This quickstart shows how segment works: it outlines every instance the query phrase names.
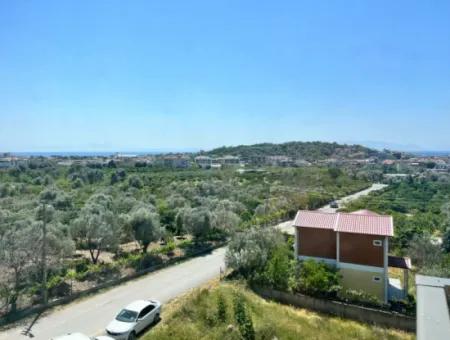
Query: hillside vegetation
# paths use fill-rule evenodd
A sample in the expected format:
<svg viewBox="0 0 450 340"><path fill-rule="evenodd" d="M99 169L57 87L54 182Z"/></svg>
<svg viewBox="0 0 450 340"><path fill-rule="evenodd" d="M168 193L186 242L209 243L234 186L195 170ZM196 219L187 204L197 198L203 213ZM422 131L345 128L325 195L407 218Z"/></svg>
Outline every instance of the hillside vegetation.
<svg viewBox="0 0 450 340"><path fill-rule="evenodd" d="M414 265L418 271L424 274L447 277L450 275L450 176L442 174L438 177L431 175L414 178L410 177L398 183L394 183L381 192L374 192L369 195L352 202L346 206L344 210L351 211L361 209L369 209L382 214L389 214L394 217L395 233L390 245L390 252L400 255L406 255L411 257Z"/></svg>
<svg viewBox="0 0 450 340"><path fill-rule="evenodd" d="M230 155L239 156L243 158L247 158L263 156L279 155L312 161L329 158L367 158L372 156L385 158L389 156L389 153L382 152L359 145L345 145L336 143L318 142L289 142L280 144L264 143L251 145L225 146L214 149L204 153L213 156L221 156Z"/></svg>
<svg viewBox="0 0 450 340"><path fill-rule="evenodd" d="M246 288L237 284L224 283L215 284L208 288L198 289L187 295L168 304L163 312L162 321L144 336L144 340L160 339L218 339L242 339L241 329L245 331L244 338L251 339L339 339L413 339L414 335L398 331L385 329L335 317L327 316L301 309L294 308L265 300ZM245 323L240 328L236 320L236 310L237 298L243 307Z"/></svg>
<svg viewBox="0 0 450 340"><path fill-rule="evenodd" d="M34 159L9 170L0 170L0 267L5 269L0 278L0 314L14 312L43 300L43 293L47 288L50 299L71 294L73 288L81 289L158 264L172 257L195 253L209 244L223 241L237 230L274 223L292 217L299 208L315 208L333 199L369 186L367 181L351 177L344 172L322 167L290 168L274 168L258 172L241 174L230 168L218 171L198 169L170 169L143 167L139 164L123 164L119 167L113 162L80 164L74 163L70 166L61 166L49 159ZM48 282L44 288L44 264L48 271ZM44 247L47 256L44 263L42 255ZM46 242L43 243L44 225L46 230Z"/></svg>

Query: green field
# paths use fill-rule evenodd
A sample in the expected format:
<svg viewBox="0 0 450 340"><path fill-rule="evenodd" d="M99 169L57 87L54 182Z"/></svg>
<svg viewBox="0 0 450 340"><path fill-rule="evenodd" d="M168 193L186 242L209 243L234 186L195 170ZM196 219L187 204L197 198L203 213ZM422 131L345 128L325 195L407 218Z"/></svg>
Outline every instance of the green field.
<svg viewBox="0 0 450 340"><path fill-rule="evenodd" d="M195 290L191 293L173 301L164 307L162 321L142 338L146 340L155 339L242 339L234 319L233 302L236 296L245 301L247 311L251 316L255 332L255 339L414 339L414 334L385 329L335 317L326 316L302 309L294 308L265 300L242 286L230 283L214 283L207 287ZM224 321L218 321L218 296L222 296L226 306L226 317Z"/></svg>

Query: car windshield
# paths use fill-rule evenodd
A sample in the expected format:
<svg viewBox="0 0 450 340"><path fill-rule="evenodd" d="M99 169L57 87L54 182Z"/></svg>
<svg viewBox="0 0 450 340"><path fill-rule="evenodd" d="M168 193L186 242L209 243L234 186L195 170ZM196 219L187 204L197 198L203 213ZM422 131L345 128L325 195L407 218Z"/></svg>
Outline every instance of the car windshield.
<svg viewBox="0 0 450 340"><path fill-rule="evenodd" d="M137 316L137 312L131 311L124 309L116 316L116 320L124 322L132 322L136 321Z"/></svg>

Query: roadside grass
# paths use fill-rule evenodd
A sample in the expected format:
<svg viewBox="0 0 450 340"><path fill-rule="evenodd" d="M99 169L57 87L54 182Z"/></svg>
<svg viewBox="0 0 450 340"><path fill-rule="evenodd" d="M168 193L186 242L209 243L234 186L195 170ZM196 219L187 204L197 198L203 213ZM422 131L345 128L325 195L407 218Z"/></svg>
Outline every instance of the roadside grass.
<svg viewBox="0 0 450 340"><path fill-rule="evenodd" d="M266 300L260 297L242 285L235 283L222 283L214 282L174 300L163 307L162 321L141 338L145 340L158 339L242 339L235 321L233 311L233 301L236 296L244 300L247 309L251 315L257 339L378 339L415 339L413 334L395 330L386 329L336 317L327 316L303 309L295 308ZM219 296L222 296L226 306L226 319L221 321L218 315L218 304Z"/></svg>

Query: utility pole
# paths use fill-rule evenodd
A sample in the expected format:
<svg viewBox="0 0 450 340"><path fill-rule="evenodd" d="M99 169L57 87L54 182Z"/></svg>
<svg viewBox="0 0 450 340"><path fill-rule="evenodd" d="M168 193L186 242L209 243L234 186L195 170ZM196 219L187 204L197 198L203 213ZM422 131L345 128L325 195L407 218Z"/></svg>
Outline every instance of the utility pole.
<svg viewBox="0 0 450 340"><path fill-rule="evenodd" d="M43 299L43 303L45 306L48 302L47 281L47 266L46 259L47 261L46 246L47 222L47 216L46 205L47 204L43 203L43 224L42 235L43 239L42 240L42 258L43 280L42 281L43 287L42 295Z"/></svg>

